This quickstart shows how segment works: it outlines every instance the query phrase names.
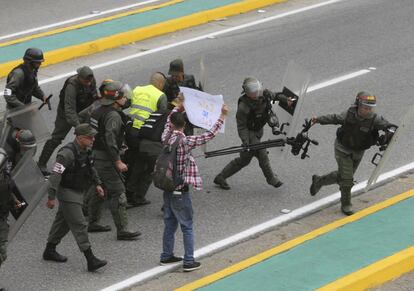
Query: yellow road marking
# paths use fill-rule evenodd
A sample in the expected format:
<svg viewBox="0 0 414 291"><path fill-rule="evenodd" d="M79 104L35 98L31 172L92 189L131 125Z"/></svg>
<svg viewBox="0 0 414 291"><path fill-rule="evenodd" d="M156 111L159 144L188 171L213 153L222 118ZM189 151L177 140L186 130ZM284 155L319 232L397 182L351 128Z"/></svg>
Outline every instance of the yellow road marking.
<svg viewBox="0 0 414 291"><path fill-rule="evenodd" d="M256 255L226 268L222 270L178 288L176 291L183 291L194 290L210 284L221 279L261 262L273 256L286 251L307 241L329 232L342 226L351 223L367 216L390 206L404 200L414 196L414 188L408 191L360 211L350 216L338 220L299 237ZM325 289L328 290L337 290L335 289Z"/></svg>

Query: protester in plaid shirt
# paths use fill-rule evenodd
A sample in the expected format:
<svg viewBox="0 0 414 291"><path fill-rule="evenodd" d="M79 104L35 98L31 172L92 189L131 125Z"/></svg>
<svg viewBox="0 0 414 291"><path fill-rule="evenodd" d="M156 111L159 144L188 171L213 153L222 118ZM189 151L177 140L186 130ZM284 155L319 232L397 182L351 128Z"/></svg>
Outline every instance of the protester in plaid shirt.
<svg viewBox="0 0 414 291"><path fill-rule="evenodd" d="M191 150L206 143L214 137L221 127L228 112L228 107L224 104L221 110L221 114L219 118L210 130L200 135L186 136L183 131L185 126L185 119L182 113L184 99L182 95L178 98L178 105L173 109L168 118L162 137L162 142L172 145L179 136L181 138L177 148L177 169L184 181L182 185L177 186L176 191L172 192L164 192L164 202L163 206L165 227L163 237L163 250L160 260L160 265L165 265L181 261L183 259L174 256L174 252L175 233L179 223L183 234L184 250L185 252L183 266L184 271L189 272L200 268L201 264L194 259L193 211L189 188L189 185L200 191L202 187L202 181L194 158L191 153Z"/></svg>

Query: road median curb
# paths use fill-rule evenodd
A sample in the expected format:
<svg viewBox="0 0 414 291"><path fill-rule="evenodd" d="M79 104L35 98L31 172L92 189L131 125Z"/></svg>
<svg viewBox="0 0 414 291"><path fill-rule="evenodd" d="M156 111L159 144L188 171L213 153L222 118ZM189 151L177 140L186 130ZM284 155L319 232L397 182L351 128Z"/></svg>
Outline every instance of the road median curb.
<svg viewBox="0 0 414 291"><path fill-rule="evenodd" d="M178 18L166 21L156 24L143 27L101 38L91 41L50 51L45 51L45 61L44 66L55 64L71 59L96 53L135 42L173 32L195 26L207 23L214 20L225 17L232 16L274 4L284 2L287 0L244 0L239 2L212 9L199 12ZM21 59L18 59L0 64L0 77L4 77L16 66L22 62ZM151 8L157 9L183 2L184 1L173 1L173 4L167 2ZM91 21L88 25L96 24L98 21ZM149 7L141 9L141 11L148 11ZM79 29L80 25L76 25L73 29ZM26 39L36 38L36 35ZM9 43L16 44L18 40ZM114 19L114 16L107 19Z"/></svg>

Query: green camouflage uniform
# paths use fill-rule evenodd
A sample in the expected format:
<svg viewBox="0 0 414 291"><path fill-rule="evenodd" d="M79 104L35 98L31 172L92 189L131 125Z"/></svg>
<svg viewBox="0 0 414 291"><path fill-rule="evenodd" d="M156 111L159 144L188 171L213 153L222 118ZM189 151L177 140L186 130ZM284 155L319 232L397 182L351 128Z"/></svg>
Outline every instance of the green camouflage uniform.
<svg viewBox="0 0 414 291"><path fill-rule="evenodd" d="M260 142L263 135L263 127L268 122L268 118L264 117L268 108L268 101L262 96L255 100L251 99L246 95L242 95L239 100L236 116L238 134L243 144L247 145ZM233 160L226 166L224 168L219 175L225 179L233 175L249 164L254 156L259 160L259 165L265 177L268 184L275 186L281 183L272 170L266 149L262 149L260 150L241 152L239 157ZM272 100L287 103L287 97L282 94L274 93L270 92ZM263 120L260 122L255 122L254 119L262 119L263 116ZM253 123L261 123L257 126L252 126Z"/></svg>
<svg viewBox="0 0 414 291"><path fill-rule="evenodd" d="M61 148L57 155L56 162L52 173L49 179L50 186L48 194L49 199L53 199L57 196L59 203L59 208L49 234L47 241L56 246L66 234L71 231L75 238L80 250L83 252L90 248L90 244L87 231L87 223L82 211L82 208L84 196L91 185L100 185L102 183L95 169L92 165L87 151L80 148L76 141ZM69 175L69 168L73 173L65 181L63 175ZM61 172L64 167L65 171Z"/></svg>
<svg viewBox="0 0 414 291"><path fill-rule="evenodd" d="M55 127L53 131L52 136L45 144L39 159L39 167L46 167L47 163L54 151L63 141L70 130L78 125L82 122L78 114L83 110L91 105L97 97L96 81L93 78L91 85L87 87L81 84L78 78L78 74L67 79L62 89L55 122Z"/></svg>
<svg viewBox="0 0 414 291"><path fill-rule="evenodd" d="M333 114L317 117L318 123L325 125L327 124L342 125L338 132L334 147L338 170L329 173L322 176L316 176L314 180L314 186L318 189L324 185L338 184L341 192L341 202L342 208L346 207L351 208L351 190L354 183L354 174L358 167L362 159L366 149L367 149L376 142L375 135L379 130L386 130L391 124L382 117L375 114L370 118L366 119L362 119L357 113L357 106L352 106L346 111L339 114ZM351 125L346 129L345 124Z"/></svg>

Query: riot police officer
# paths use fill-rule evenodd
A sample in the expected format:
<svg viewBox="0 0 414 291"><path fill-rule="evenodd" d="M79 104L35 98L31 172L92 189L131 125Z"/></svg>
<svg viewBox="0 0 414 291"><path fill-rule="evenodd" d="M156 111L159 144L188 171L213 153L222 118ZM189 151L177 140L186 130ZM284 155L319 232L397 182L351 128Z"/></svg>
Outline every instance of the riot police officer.
<svg viewBox="0 0 414 291"><path fill-rule="evenodd" d="M44 59L42 50L35 48L27 48L23 57L23 63L12 69L12 71L8 74L4 94L8 109L19 107L32 102L32 95L46 103L46 98L47 98L38 84L37 73Z"/></svg>
<svg viewBox="0 0 414 291"><path fill-rule="evenodd" d="M50 174L47 170L47 163L54 150L59 146L72 127L75 127L80 124L80 119L78 115L80 112L92 104L97 98L97 92L96 81L92 70L88 66L84 66L77 69L77 74L68 78L65 82L63 87L60 92L60 98L55 123L55 128L50 139L46 142L44 146L38 162L39 167L44 174Z"/></svg>
<svg viewBox="0 0 414 291"><path fill-rule="evenodd" d="M98 131L95 142L93 146L93 152L95 159L95 165L99 175L103 181L104 187L106 191L110 209L117 231L117 240L135 240L141 233L137 231L133 232L127 229L128 221L127 219L125 189L122 173L128 171L128 166L120 160L121 150L124 140L126 117L122 110L130 93L130 87L118 81L106 83L102 91L103 94L100 106L92 112L90 119L91 126ZM95 196L90 198L88 215L89 223L88 232L109 231L109 226L104 226L99 224L103 204L103 200Z"/></svg>
<svg viewBox="0 0 414 291"><path fill-rule="evenodd" d="M186 87L202 91L203 89L200 83L198 87L195 80L194 75L189 74L185 74L184 67L182 59L176 59L170 62L168 74L169 75L166 79L165 85L163 91L165 92L168 101L170 105L168 109L173 109L175 106L175 100L180 92L179 86ZM186 121L186 126L184 132L187 135L194 135L194 126L189 122L187 117L185 115Z"/></svg>
<svg viewBox="0 0 414 291"><path fill-rule="evenodd" d="M36 142L32 133L28 130L12 130L7 137L5 147L0 149L0 267L7 257L7 242L9 231L7 220L9 212L13 207L18 209L22 207L22 203L17 199L13 192L15 189L11 180L11 172L25 153L30 150L33 156L36 150Z"/></svg>
<svg viewBox="0 0 414 291"><path fill-rule="evenodd" d="M377 115L374 111L377 101L376 96L364 91L357 93L355 104L340 114L331 114L312 118L312 123L342 125L338 129L334 147L338 170L329 173L322 176L312 175L312 184L310 188L310 193L313 197L324 185L338 184L341 192L341 211L346 215L353 215L351 200L351 190L354 183L353 176L358 167L366 149L375 144L378 138L379 130L386 132L389 127L394 126L381 116Z"/></svg>
<svg viewBox="0 0 414 291"><path fill-rule="evenodd" d="M289 107L292 101L281 93L272 92L267 89L263 90L262 85L256 78L250 77L245 79L242 86L243 94L238 101L238 107L236 117L238 133L243 145L247 145L259 142L263 134L263 128L267 123L272 127L277 125L269 122L273 122L272 118L274 114L271 109L271 101L277 101L286 103ZM257 158L260 166L268 184L277 187L281 187L282 183L272 170L266 149L241 152L239 157L230 162L214 179L214 183L218 185L222 188L227 190L231 188L226 181L227 178L233 175L249 164L253 157Z"/></svg>
<svg viewBox="0 0 414 291"><path fill-rule="evenodd" d="M48 198L47 207L52 209L55 205L55 197L57 196L59 200L59 208L49 234L46 247L43 254L43 259L58 262L66 262L67 258L61 255L56 251L56 247L70 230L74 236L79 248L85 255L87 262L88 271L94 271L106 265L107 261L96 258L92 252L87 231L87 223L82 211L83 196L92 184L95 185L96 192L100 197L104 197L104 191L102 187L102 183L94 167L89 150L92 146L96 132L90 125L85 123L78 125L75 129L75 133L76 137L74 141L66 145L59 150L53 169L53 171L49 179L50 187L48 193Z"/></svg>

